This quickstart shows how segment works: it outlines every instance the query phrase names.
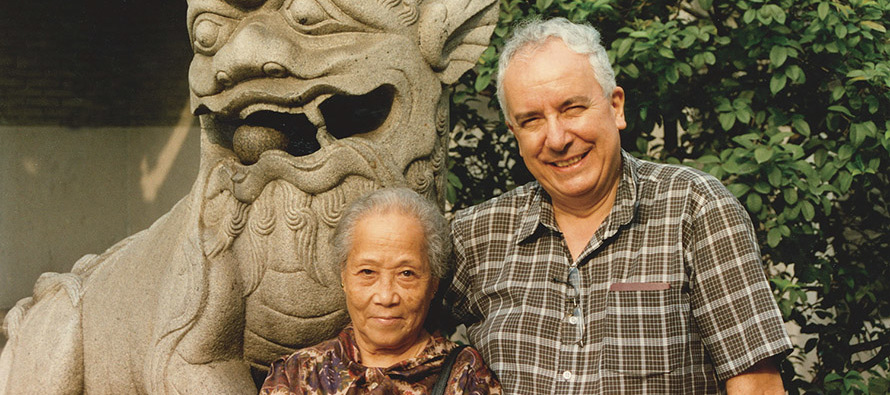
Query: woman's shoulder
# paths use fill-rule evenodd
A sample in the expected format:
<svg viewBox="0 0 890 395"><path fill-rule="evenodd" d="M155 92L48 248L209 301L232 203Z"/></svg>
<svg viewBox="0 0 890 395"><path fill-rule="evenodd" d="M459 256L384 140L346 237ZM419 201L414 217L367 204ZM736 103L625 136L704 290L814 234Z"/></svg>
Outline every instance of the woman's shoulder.
<svg viewBox="0 0 890 395"><path fill-rule="evenodd" d="M447 394L488 394L492 395L501 393L501 387L499 382L492 371L486 365L480 352L475 348L469 345L463 346L455 345L455 348L462 347L459 352L455 360L449 376Z"/></svg>
<svg viewBox="0 0 890 395"><path fill-rule="evenodd" d="M470 345L456 345L455 348L462 347L462 348L456 358L456 362L463 361L470 365L475 366L484 366L483 358L480 353L477 349Z"/></svg>

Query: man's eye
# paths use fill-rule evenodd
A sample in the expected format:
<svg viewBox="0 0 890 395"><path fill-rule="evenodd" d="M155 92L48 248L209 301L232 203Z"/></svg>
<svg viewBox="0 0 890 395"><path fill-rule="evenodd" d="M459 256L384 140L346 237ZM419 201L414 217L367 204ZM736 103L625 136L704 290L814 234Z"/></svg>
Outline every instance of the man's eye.
<svg viewBox="0 0 890 395"><path fill-rule="evenodd" d="M405 270L401 272L401 275L404 277L413 277L417 274L413 271L411 270Z"/></svg>
<svg viewBox="0 0 890 395"><path fill-rule="evenodd" d="M578 115L583 112L586 108L586 107L578 105L574 106L572 106L563 111L565 112L564 113L571 116Z"/></svg>
<svg viewBox="0 0 890 395"><path fill-rule="evenodd" d="M363 269L358 272L360 275L364 275L366 276L374 274L374 271L369 269Z"/></svg>
<svg viewBox="0 0 890 395"><path fill-rule="evenodd" d="M538 124L541 119L542 118L529 118L520 121L520 126L524 128L534 127L534 126Z"/></svg>

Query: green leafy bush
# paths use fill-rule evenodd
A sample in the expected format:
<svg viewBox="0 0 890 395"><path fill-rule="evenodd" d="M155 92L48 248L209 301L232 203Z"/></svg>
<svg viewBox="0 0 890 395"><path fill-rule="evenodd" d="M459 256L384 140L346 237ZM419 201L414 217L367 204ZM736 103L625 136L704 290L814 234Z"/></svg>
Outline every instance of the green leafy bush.
<svg viewBox="0 0 890 395"><path fill-rule="evenodd" d="M448 199L458 209L499 194L531 179L516 152L515 143L498 115L493 82L498 52L513 23L530 15L563 16L575 21L588 21L602 32L621 86L626 90L628 127L623 133L622 145L636 156L697 167L720 178L747 208L756 226L781 311L792 328L799 327L801 335L795 337L797 352L782 366L786 387L792 393L887 393L890 356L890 267L890 67L890 0L830 0L636 1L502 0L500 20L491 43L475 69L463 77L453 93L452 112L455 134L450 153Z"/></svg>

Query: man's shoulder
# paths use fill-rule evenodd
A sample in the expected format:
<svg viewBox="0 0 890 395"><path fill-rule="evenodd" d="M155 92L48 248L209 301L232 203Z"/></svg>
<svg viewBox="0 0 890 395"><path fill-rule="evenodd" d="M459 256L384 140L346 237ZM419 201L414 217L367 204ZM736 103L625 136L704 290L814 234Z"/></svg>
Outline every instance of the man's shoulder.
<svg viewBox="0 0 890 395"><path fill-rule="evenodd" d="M463 221L468 219L492 214L516 208L523 207L528 204L529 200L534 194L538 193L539 186L537 182L533 181L517 187L505 193L469 207L457 211L455 215L455 221Z"/></svg>
<svg viewBox="0 0 890 395"><path fill-rule="evenodd" d="M650 187L667 188L674 190L684 190L695 194L711 196L718 195L725 195L728 191L721 181L711 174L687 165L677 164L659 163L641 159L633 158L633 165L636 171L638 181L642 188Z"/></svg>

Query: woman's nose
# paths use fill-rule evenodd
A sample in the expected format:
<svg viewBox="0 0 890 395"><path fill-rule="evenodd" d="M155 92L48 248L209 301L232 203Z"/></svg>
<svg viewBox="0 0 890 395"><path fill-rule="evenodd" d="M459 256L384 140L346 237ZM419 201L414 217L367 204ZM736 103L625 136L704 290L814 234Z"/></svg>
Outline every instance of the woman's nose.
<svg viewBox="0 0 890 395"><path fill-rule="evenodd" d="M397 305L400 301L400 295L396 284L395 279L385 276L376 284L373 298L373 302L380 305L386 306Z"/></svg>

